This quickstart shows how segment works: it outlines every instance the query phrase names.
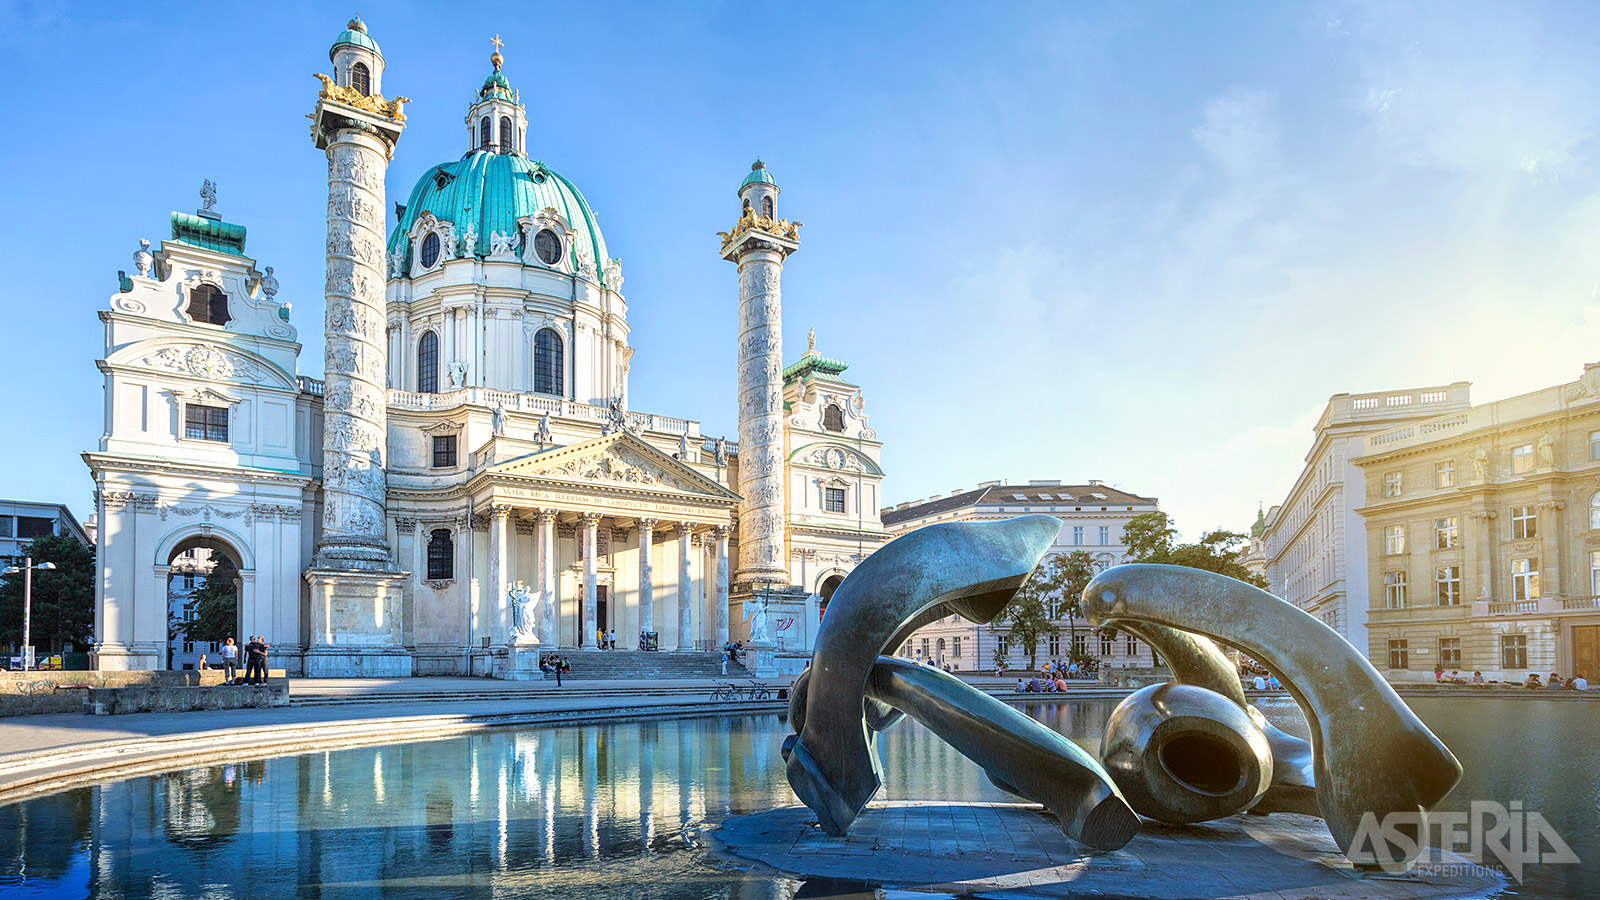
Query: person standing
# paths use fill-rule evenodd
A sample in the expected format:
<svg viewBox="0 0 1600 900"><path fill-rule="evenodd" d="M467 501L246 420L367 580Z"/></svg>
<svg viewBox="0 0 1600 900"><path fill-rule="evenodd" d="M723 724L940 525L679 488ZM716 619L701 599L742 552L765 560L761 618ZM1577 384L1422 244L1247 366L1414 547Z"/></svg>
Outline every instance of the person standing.
<svg viewBox="0 0 1600 900"><path fill-rule="evenodd" d="M251 642L245 646L246 662L246 682L258 685L265 684L266 678L268 645L264 642L264 636L252 636Z"/></svg>
<svg viewBox="0 0 1600 900"><path fill-rule="evenodd" d="M220 650L225 677L224 684L230 684L237 678L237 667L239 648L232 637L226 639Z"/></svg>
<svg viewBox="0 0 1600 900"><path fill-rule="evenodd" d="M725 649L722 654L721 661L721 674L726 677L727 674L727 668L729 660L729 651Z"/></svg>

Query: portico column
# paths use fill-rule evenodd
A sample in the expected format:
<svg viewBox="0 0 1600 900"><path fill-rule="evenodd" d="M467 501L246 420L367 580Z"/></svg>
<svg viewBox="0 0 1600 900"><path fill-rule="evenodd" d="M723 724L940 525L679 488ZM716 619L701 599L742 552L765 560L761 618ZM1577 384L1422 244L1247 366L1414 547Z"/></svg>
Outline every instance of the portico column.
<svg viewBox="0 0 1600 900"><path fill-rule="evenodd" d="M1469 515L1476 524L1478 533L1475 537L1477 546L1477 576L1479 587L1478 600L1485 601L1490 600L1494 589L1492 561L1494 544L1491 524L1496 515L1493 510L1476 510Z"/></svg>
<svg viewBox="0 0 1600 900"><path fill-rule="evenodd" d="M1561 559L1559 542L1560 526L1558 519L1560 512L1566 505L1564 501L1552 499L1546 499L1539 504L1540 517L1539 526L1542 535L1541 586L1541 597L1562 596Z"/></svg>
<svg viewBox="0 0 1600 900"><path fill-rule="evenodd" d="M714 586L715 628L715 644L718 648L729 641L729 537L732 527L725 525L714 528L715 548L715 579Z"/></svg>
<svg viewBox="0 0 1600 900"><path fill-rule="evenodd" d="M686 651L694 649L691 631L692 627L691 566L691 538L693 529L691 523L681 522L676 526L679 555L678 594L678 627L677 650Z"/></svg>
<svg viewBox="0 0 1600 900"><path fill-rule="evenodd" d="M492 622L492 644L497 645L505 643L509 630L508 614L509 610L506 580L507 534L511 508L503 504L493 504L490 511L491 516L489 557Z"/></svg>
<svg viewBox="0 0 1600 900"><path fill-rule="evenodd" d="M535 518L536 562L535 581L541 596L538 612L538 633L542 647L551 648L556 646L557 607L555 593L554 528L555 514L553 510L542 509L537 511Z"/></svg>
<svg viewBox="0 0 1600 900"><path fill-rule="evenodd" d="M639 602L640 630L644 632L654 631L653 563L652 559L653 541L653 530L658 520L651 518L638 519L639 535Z"/></svg>
<svg viewBox="0 0 1600 900"><path fill-rule="evenodd" d="M583 549L583 567L584 577L582 603L583 634L579 636L578 646L598 648L596 636L597 622L597 525L601 515L594 513L584 513L581 517L581 537Z"/></svg>

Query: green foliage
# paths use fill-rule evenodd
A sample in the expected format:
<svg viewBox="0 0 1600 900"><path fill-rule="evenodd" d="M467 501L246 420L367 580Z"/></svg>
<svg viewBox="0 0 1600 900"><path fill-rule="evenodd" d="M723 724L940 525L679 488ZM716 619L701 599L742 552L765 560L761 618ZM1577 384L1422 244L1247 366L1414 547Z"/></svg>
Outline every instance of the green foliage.
<svg viewBox="0 0 1600 900"><path fill-rule="evenodd" d="M230 637L236 637L237 623L236 579L239 573L224 557L194 593L194 613L188 620L175 623L175 630L186 640L198 642L221 642Z"/></svg>
<svg viewBox="0 0 1600 900"><path fill-rule="evenodd" d="M45 562L55 563L56 570L33 572L31 601L32 641L39 656L58 653L68 642L85 649L93 640L96 567L93 549L68 536L50 535L33 540L20 556L7 558L5 564L21 566L30 555L36 565ZM0 576L0 644L21 644L23 627L24 573Z"/></svg>
<svg viewBox="0 0 1600 900"><path fill-rule="evenodd" d="M1265 580L1249 571L1238 562L1248 544L1248 537L1240 533L1219 529L1203 533L1198 543L1176 544L1178 532L1164 512L1153 512L1136 515L1125 528L1125 540L1132 561L1184 566L1215 572L1265 589Z"/></svg>
<svg viewBox="0 0 1600 900"><path fill-rule="evenodd" d="M1036 660L1039 640L1044 637L1057 634L1059 630L1051 613L1051 600L1060 590L1060 583L1051 564L1037 567L996 620L997 624L1004 623L1010 641L1025 648L1030 658L1030 669L1037 669Z"/></svg>

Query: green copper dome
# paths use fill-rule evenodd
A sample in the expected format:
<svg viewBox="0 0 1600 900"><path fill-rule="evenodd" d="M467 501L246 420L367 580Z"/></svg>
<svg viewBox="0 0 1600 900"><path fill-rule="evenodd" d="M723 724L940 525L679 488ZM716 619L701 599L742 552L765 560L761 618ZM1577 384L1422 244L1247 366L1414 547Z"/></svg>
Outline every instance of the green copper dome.
<svg viewBox="0 0 1600 900"><path fill-rule="evenodd" d="M460 160L431 167L422 174L410 194L403 214L391 233L387 250L391 256L398 246L406 250L408 263L411 251L408 235L417 218L428 211L436 218L453 222L458 235L463 235L469 222L477 227L476 255L483 258L490 253L490 232L518 232L518 218L533 216L545 208L553 208L568 222L591 255L599 280L610 257L594 214L579 191L571 182L539 162L521 156L478 150ZM570 269L577 251L570 243L565 248Z"/></svg>
<svg viewBox="0 0 1600 900"><path fill-rule="evenodd" d="M752 166L752 170L741 183L740 190L753 183L765 183L777 187L775 180L767 171L763 162L758 158Z"/></svg>
<svg viewBox="0 0 1600 900"><path fill-rule="evenodd" d="M367 33L365 24L358 17L349 21L347 29L338 36L330 49L330 62L339 47L343 45L352 45L369 50L382 59L382 55L377 44Z"/></svg>
<svg viewBox="0 0 1600 900"><path fill-rule="evenodd" d="M486 79L477 95L479 100L488 99L492 96L498 96L504 99L516 101L516 96L509 83L508 79L496 68Z"/></svg>

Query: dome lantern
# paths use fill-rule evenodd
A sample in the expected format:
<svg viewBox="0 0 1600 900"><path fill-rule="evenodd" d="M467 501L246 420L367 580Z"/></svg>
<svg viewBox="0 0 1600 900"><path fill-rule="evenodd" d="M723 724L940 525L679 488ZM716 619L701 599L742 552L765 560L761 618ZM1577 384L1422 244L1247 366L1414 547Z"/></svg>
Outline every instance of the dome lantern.
<svg viewBox="0 0 1600 900"><path fill-rule="evenodd" d="M465 119L468 131L468 152L486 152L506 154L525 154L526 115L518 94L501 71L504 61L500 51L504 44L497 35L490 42L496 47L490 58L492 70L478 91Z"/></svg>
<svg viewBox="0 0 1600 900"><path fill-rule="evenodd" d="M381 95L381 83L384 66L383 58L376 42L368 35L366 26L358 16L348 22L346 30L338 35L330 48L329 55L334 70L333 81L339 86L352 88L366 96Z"/></svg>

